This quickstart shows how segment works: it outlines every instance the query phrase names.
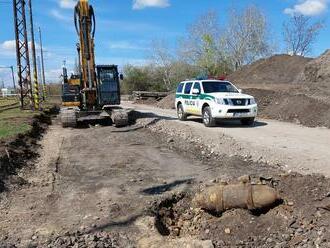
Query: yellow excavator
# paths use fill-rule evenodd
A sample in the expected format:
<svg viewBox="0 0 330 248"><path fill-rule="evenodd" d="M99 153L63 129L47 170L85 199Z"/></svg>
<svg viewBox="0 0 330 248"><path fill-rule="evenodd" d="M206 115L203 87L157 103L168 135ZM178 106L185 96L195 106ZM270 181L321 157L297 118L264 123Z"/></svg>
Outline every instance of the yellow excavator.
<svg viewBox="0 0 330 248"><path fill-rule="evenodd" d="M69 79L66 67L63 65L62 101L62 105L60 117L63 127L76 127L79 122L111 122L118 126L124 126L128 124L128 115L129 111L119 107L120 103L120 82L123 78L122 74L119 74L117 65L95 65L94 40L96 23L93 7L89 4L88 0L79 0L74 10L74 24L80 41L77 45L78 59L79 63L77 76L72 74Z"/></svg>

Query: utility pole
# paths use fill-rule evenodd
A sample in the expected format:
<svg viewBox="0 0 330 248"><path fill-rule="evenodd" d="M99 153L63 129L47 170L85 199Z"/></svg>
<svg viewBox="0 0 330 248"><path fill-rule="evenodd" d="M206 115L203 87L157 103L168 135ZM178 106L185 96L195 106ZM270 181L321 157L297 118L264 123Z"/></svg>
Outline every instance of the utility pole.
<svg viewBox="0 0 330 248"><path fill-rule="evenodd" d="M13 66L10 66L11 71L12 75L13 86L16 91L15 77L14 74L14 70Z"/></svg>
<svg viewBox="0 0 330 248"><path fill-rule="evenodd" d="M15 35L16 43L17 70L18 76L18 82L20 89L20 101L21 109L24 109L26 106L25 98L29 98L30 108L32 108L33 103L32 90L30 68L29 51L28 44L28 40L26 23L25 0L13 0L14 24Z"/></svg>
<svg viewBox="0 0 330 248"><path fill-rule="evenodd" d="M41 83L42 74L41 76L42 72L41 67L41 62L39 54L37 57L37 67L38 77L40 80ZM41 91L40 93L42 93Z"/></svg>
<svg viewBox="0 0 330 248"><path fill-rule="evenodd" d="M39 94L39 87L37 70L36 55L35 43L34 36L34 28L33 17L32 4L32 0L28 0L29 6L30 27L31 37L31 45L32 53L33 73L33 90L34 104L34 108L35 110L39 110L40 109Z"/></svg>
<svg viewBox="0 0 330 248"><path fill-rule="evenodd" d="M44 102L47 96L46 95L46 86L45 71L44 62L43 49L43 45L41 32L41 28L39 26L39 37L40 47L41 59L42 75L43 91L43 100Z"/></svg>

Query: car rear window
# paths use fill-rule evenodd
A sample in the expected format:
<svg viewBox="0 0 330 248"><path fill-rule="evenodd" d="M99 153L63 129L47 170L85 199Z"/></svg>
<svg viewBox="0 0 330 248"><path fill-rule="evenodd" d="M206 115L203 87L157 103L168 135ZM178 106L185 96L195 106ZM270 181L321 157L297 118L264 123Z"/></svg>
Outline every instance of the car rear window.
<svg viewBox="0 0 330 248"><path fill-rule="evenodd" d="M182 93L183 87L184 87L184 83L180 83L177 88L177 92L176 90L177 93Z"/></svg>
<svg viewBox="0 0 330 248"><path fill-rule="evenodd" d="M190 94L190 93L192 86L193 83L189 82L190 83L186 83L184 91L184 94Z"/></svg>

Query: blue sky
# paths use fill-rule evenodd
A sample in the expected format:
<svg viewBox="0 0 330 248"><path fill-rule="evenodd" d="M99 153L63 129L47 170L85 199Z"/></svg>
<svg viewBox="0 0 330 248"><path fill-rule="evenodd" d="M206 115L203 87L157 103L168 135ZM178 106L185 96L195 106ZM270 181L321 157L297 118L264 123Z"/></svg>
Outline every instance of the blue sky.
<svg viewBox="0 0 330 248"><path fill-rule="evenodd" d="M261 8L268 18L273 40L277 43L278 53L284 52L281 34L283 20L287 20L292 13L299 13L310 16L315 20L326 19L326 27L321 33L313 48L311 56L317 56L329 47L330 22L328 8L330 0L238 0L234 1L226 0L89 0L95 9L97 26L96 35L96 59L98 64L117 64L121 66L127 63L139 65L145 63L148 55L148 50L151 40L158 39L164 39L174 48L177 40L185 34L187 26L208 10L217 10L222 25L226 24L228 10L232 8L241 8L253 4ZM58 81L61 71L62 61L66 60L69 68L73 67L75 55L75 45L77 38L73 23L73 12L74 0L33 0L35 29L40 26L43 32L47 78L52 81ZM1 18L0 39L0 66L16 65L14 45L14 37L11 0L0 0L0 14ZM0 80L8 81L10 77L9 71L0 68Z"/></svg>

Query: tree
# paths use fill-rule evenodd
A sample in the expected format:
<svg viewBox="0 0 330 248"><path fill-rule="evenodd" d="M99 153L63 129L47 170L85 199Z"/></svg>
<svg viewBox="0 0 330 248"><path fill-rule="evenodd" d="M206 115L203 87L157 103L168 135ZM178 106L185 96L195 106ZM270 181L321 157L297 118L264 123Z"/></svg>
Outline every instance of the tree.
<svg viewBox="0 0 330 248"><path fill-rule="evenodd" d="M171 89L172 81L172 75L173 63L175 59L173 55L171 54L170 49L164 40L153 40L151 44L151 59L156 68L160 73L166 89L169 90Z"/></svg>
<svg viewBox="0 0 330 248"><path fill-rule="evenodd" d="M287 52L294 55L299 55L303 56L310 53L312 45L315 41L321 29L324 27L323 22L319 22L311 23L311 18L301 15L293 15L288 22L284 22L283 27L283 34Z"/></svg>
<svg viewBox="0 0 330 248"><path fill-rule="evenodd" d="M228 25L226 30L225 43L235 65L235 69L237 69L243 65L251 63L258 59L270 54L271 48L269 44L267 29L268 28L267 24L266 17L261 10L254 6L249 6L241 12L236 11L238 10L233 10L230 14Z"/></svg>
<svg viewBox="0 0 330 248"><path fill-rule="evenodd" d="M124 69L125 78L122 85L122 89L124 93L132 93L132 91L142 91L149 90L150 84L150 79L148 71L143 67L138 67L130 65L126 65L125 64Z"/></svg>
<svg viewBox="0 0 330 248"><path fill-rule="evenodd" d="M225 73L228 69L223 67L223 65L228 65L228 56L226 56L226 51L224 48L222 40L222 32L219 24L217 12L210 11L205 14L199 17L193 24L189 26L188 30L188 34L186 38L181 39L179 50L179 57L183 58L183 60L192 65L196 65L200 68L200 72L205 72L210 75L217 75Z"/></svg>

